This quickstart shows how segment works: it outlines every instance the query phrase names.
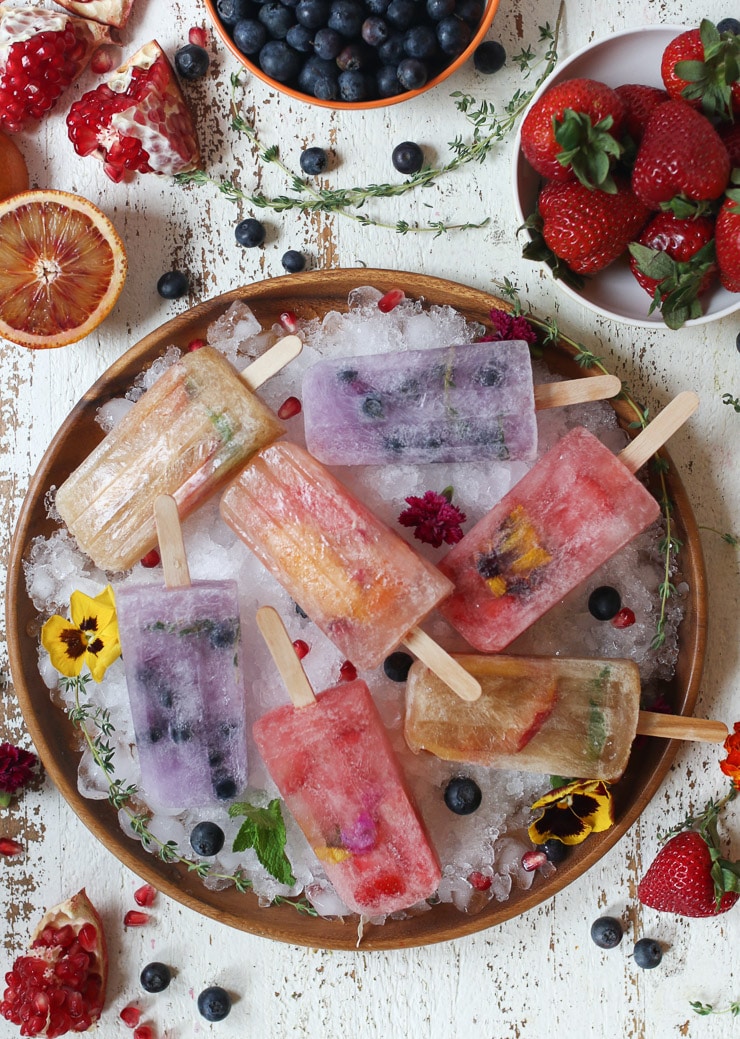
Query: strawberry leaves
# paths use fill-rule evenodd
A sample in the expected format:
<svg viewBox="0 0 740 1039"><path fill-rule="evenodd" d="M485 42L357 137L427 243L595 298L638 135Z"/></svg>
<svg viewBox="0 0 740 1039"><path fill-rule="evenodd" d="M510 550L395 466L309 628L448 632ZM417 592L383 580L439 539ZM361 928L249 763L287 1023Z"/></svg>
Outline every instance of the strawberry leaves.
<svg viewBox="0 0 740 1039"><path fill-rule="evenodd" d="M561 122L553 115L553 134L561 149L556 160L565 168L571 168L578 180L591 190L598 188L611 194L616 194L617 188L611 173L612 160L617 160L624 149L611 133L614 123L614 118L610 114L593 124L588 113L565 109Z"/></svg>
<svg viewBox="0 0 740 1039"><path fill-rule="evenodd" d="M664 251L647 247L636 242L630 243L629 250L639 271L656 283L649 313L660 310L666 325L673 330L678 329L688 320L701 317L702 307L698 297L703 287L707 275L716 267L715 245L712 239L694 254L689 261L682 262L675 260Z"/></svg>
<svg viewBox="0 0 740 1039"><path fill-rule="evenodd" d="M725 119L732 119L732 86L740 77L740 38L733 33L719 33L715 25L707 19L703 19L700 26L700 36L704 51L704 61L686 60L677 62L674 68L675 74L688 83L681 92L686 101L700 101L704 112L710 116L719 116Z"/></svg>

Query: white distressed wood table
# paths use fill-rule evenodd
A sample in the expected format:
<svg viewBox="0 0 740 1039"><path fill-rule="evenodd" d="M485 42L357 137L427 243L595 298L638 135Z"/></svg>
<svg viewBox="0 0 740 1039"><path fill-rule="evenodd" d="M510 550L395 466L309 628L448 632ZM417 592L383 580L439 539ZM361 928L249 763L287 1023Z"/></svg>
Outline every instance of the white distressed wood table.
<svg viewBox="0 0 740 1039"><path fill-rule="evenodd" d="M726 1038L737 1025L730 1016L697 1017L689 1005L696 998L722 1007L740 996L740 908L718 919L688 921L640 907L635 885L658 849L658 833L725 789L716 747L683 746L659 792L626 837L590 872L542 906L489 931L445 944L399 952L329 952L282 945L226 928L159 895L150 926L125 932L121 923L138 880L91 836L47 779L1 811L0 833L19 837L27 849L22 857L0 861L5 927L4 964L19 953L42 909L84 886L103 911L110 941L111 975L108 1005L100 1031L105 1038L130 1034L117 1016L123 1005L138 998L161 1037L234 1036L472 1037L538 1039L544 1035ZM435 238L364 227L340 217L263 214L269 233L263 249L239 249L232 227L250 213L205 187L182 188L151 176L113 186L95 162L75 157L65 135L64 104L42 126L18 137L35 185L80 193L100 205L117 225L131 259L127 283L116 309L96 333L74 347L36 354L0 341L0 480L4 489L0 557L6 559L11 532L31 475L51 438L79 396L128 346L191 304L251 281L282 274L280 257L289 247L305 251L313 268L364 265L421 271L494 291L496 281L509 276L538 314L556 316L562 328L599 352L642 402L655 411L682 389L696 388L702 409L670 445L701 526L710 590L709 646L698 713L732 722L739 717L738 552L715 532L740 532L740 415L722 402L722 393L739 394L738 316L678 332L639 329L595 317L559 292L545 272L521 259L510 195L511 141L505 142L481 165L469 165L423 191L368 207L372 215L391 224L398 219L491 220L487 228ZM503 106L518 85L519 72L510 62L498 76L480 77L469 64L445 84L409 103L370 112L332 112L280 97L255 78L248 83L248 106L266 144L279 144L283 159L296 170L303 147L320 144L336 157L328 183L351 185L394 179L390 153L401 140L417 140L431 159L445 160L448 142L468 129L448 95L456 88ZM236 177L244 188L284 191L280 171L258 169L252 149L227 128L228 79L238 65L212 37L213 70L205 80L188 85L209 169ZM667 23L694 25L699 14L718 20L732 13L722 0L707 0L700 11L687 0L625 0L617 6L594 0L568 0L560 47L562 58L593 39L637 25ZM205 24L205 9L195 0L165 4L139 0L123 35L125 56L154 36L170 55L185 41L190 26ZM537 39L537 26L556 17L558 0L503 0L489 36L501 40L510 55ZM240 995L230 1017L210 1026L197 1015L195 997L215 982ZM602 953L588 938L591 921L606 912L624 917L628 930L620 948ZM153 958L174 966L177 979L161 997L139 992L138 971ZM158 276L174 267L190 272L191 297L168 303L155 293ZM3 738L29 745L11 683L3 685ZM665 945L664 962L653 971L638 970L631 957L633 941L651 936ZM726 814L734 853L740 858L740 813L734 805ZM89 73L71 92L76 97L95 80ZM2 1021L0 1035L15 1033Z"/></svg>

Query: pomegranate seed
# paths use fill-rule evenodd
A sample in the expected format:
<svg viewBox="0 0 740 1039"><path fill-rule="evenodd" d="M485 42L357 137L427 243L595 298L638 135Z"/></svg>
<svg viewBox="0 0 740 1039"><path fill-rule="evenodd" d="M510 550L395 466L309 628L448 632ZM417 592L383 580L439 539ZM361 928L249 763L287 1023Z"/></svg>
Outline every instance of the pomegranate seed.
<svg viewBox="0 0 740 1039"><path fill-rule="evenodd" d="M489 890L492 884L492 877L478 871L474 871L466 878L476 891L485 891Z"/></svg>
<svg viewBox="0 0 740 1039"><path fill-rule="evenodd" d="M345 659L340 668L340 681L354 681L357 677L357 671L354 665L349 661Z"/></svg>
<svg viewBox="0 0 740 1039"><path fill-rule="evenodd" d="M189 43L205 48L208 42L208 36L206 30L200 27L194 27L189 30L188 37Z"/></svg>
<svg viewBox="0 0 740 1039"><path fill-rule="evenodd" d="M298 326L297 323L298 319L295 313L291 311L287 311L280 314L279 321L287 332L292 333L296 331Z"/></svg>
<svg viewBox="0 0 740 1039"><path fill-rule="evenodd" d="M151 907L155 900L157 893L156 889L151 884L145 884L134 891L134 899L137 905L145 907Z"/></svg>
<svg viewBox="0 0 740 1039"><path fill-rule="evenodd" d="M200 349L206 346L206 341L201 338L195 338L189 342L187 347L188 351L192 352Z"/></svg>
<svg viewBox="0 0 740 1039"><path fill-rule="evenodd" d="M140 1008L134 1005L127 1005L120 1013L121 1020L130 1028L135 1028L138 1024L140 1020L142 1012Z"/></svg>
<svg viewBox="0 0 740 1039"><path fill-rule="evenodd" d="M134 1031L133 1035L134 1039L155 1039L155 1034L154 1029L150 1026L145 1024L143 1025L139 1025Z"/></svg>
<svg viewBox="0 0 740 1039"><path fill-rule="evenodd" d="M383 313L387 313L391 311L405 299L405 293L400 289L393 289L384 294L378 302L378 308Z"/></svg>
<svg viewBox="0 0 740 1039"><path fill-rule="evenodd" d="M111 71L117 66L118 62L116 55L116 51L111 48L101 47L96 51L91 60L90 67L93 72L98 75L102 75Z"/></svg>
<svg viewBox="0 0 740 1039"><path fill-rule="evenodd" d="M629 607L622 607L612 619L611 622L612 626L618 629L623 629L633 625L636 620L634 612Z"/></svg>
<svg viewBox="0 0 740 1039"><path fill-rule="evenodd" d="M11 857L19 854L24 850L22 844L12 838L4 837L0 837L0 855Z"/></svg>
<svg viewBox="0 0 740 1039"><path fill-rule="evenodd" d="M146 568L155 568L160 564L161 558L158 549L151 549L140 561L142 566Z"/></svg>
<svg viewBox="0 0 740 1039"><path fill-rule="evenodd" d="M82 948L87 952L95 952L98 945L98 931L94 924L90 923L86 923L80 930L77 935L77 940Z"/></svg>
<svg viewBox="0 0 740 1039"><path fill-rule="evenodd" d="M291 418L297 415L301 412L302 406L300 401L296 396L291 396L285 400L278 410L278 417L283 420Z"/></svg>
<svg viewBox="0 0 740 1039"><path fill-rule="evenodd" d="M522 866L526 871L530 872L544 865L548 861L544 851L531 850L526 852L522 858Z"/></svg>
<svg viewBox="0 0 740 1039"><path fill-rule="evenodd" d="M310 649L309 645L303 639L296 639L292 644L297 656L299 660L304 658L309 653Z"/></svg>
<svg viewBox="0 0 740 1039"><path fill-rule="evenodd" d="M124 926L129 927L139 927L148 923L150 919L150 914L135 910L129 910L124 917Z"/></svg>

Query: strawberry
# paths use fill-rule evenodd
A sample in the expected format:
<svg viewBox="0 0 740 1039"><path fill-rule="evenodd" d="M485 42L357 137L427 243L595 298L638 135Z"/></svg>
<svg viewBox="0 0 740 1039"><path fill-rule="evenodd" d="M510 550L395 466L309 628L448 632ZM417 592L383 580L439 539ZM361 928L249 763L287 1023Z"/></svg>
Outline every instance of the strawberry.
<svg viewBox="0 0 740 1039"><path fill-rule="evenodd" d="M732 168L740 168L740 118L738 121L733 123L720 124L717 128L719 135L727 149L730 160L730 164Z"/></svg>
<svg viewBox="0 0 740 1039"><path fill-rule="evenodd" d="M717 269L714 242L714 220L703 215L692 219L680 219L670 212L663 212L656 215L642 232L637 242L629 245L631 271L639 283L653 299L649 312L660 309L667 327L680 328L686 320L701 316L702 310L699 298L711 285Z"/></svg>
<svg viewBox="0 0 740 1039"><path fill-rule="evenodd" d="M561 182L577 178L589 188L600 187L613 191L610 169L612 160L618 158L622 150L618 139L624 117L624 105L614 90L601 82L588 79L573 79L558 84L547 91L533 104L523 122L521 130L521 148L527 160L534 169L548 179Z"/></svg>
<svg viewBox="0 0 740 1039"><path fill-rule="evenodd" d="M731 292L740 292L740 170L734 170L733 181L739 187L730 189L717 217L716 226L716 251L721 283L725 289Z"/></svg>
<svg viewBox="0 0 740 1039"><path fill-rule="evenodd" d="M720 34L714 24L705 18L698 29L691 29L679 35L665 49L661 63L661 75L667 91L673 99L683 99L696 108L702 108L707 115L732 119L733 110L740 113L740 37L730 32Z"/></svg>
<svg viewBox="0 0 740 1039"><path fill-rule="evenodd" d="M62 13L34 7L15 8L2 4L0 8L0 129L13 133L18 132L31 120L42 118L54 105L60 96L82 73L96 48L111 41L109 31L94 23Z"/></svg>
<svg viewBox="0 0 740 1039"><path fill-rule="evenodd" d="M544 187L539 196L539 213L542 238L551 252L571 270L579 274L592 274L605 268L626 250L629 242L636 238L649 217L650 211L630 190L625 182L617 180L615 194L600 190L590 190L576 180L560 184L551 182ZM534 242L525 247L524 254L527 258L551 260L540 251L538 255ZM554 266L556 276L562 276L563 272ZM531 220L527 226L535 226Z"/></svg>
<svg viewBox="0 0 740 1039"><path fill-rule="evenodd" d="M123 27L127 21L133 4L133 0L55 0L59 5L69 11L94 21L119 28Z"/></svg>
<svg viewBox="0 0 740 1039"><path fill-rule="evenodd" d="M193 170L200 167L200 153L194 124L171 65L157 42L151 40L117 70L108 82L85 94L73 104L67 117L68 134L78 154L95 156L104 163L104 171L115 182L121 181L128 172L136 171L172 175Z"/></svg>
<svg viewBox="0 0 740 1039"><path fill-rule="evenodd" d="M625 107L625 114L624 129L636 143L641 141L649 118L656 107L670 99L668 93L660 88L639 84L626 84L614 88Z"/></svg>
<svg viewBox="0 0 740 1039"><path fill-rule="evenodd" d="M727 150L709 120L684 101L671 100L657 107L649 119L636 157L632 175L632 190L642 201L653 208L666 208L666 204L677 198L684 202L684 207L671 206L678 215L685 216L690 212L685 207L685 199L693 202L717 199L723 193L729 180L730 166Z"/></svg>

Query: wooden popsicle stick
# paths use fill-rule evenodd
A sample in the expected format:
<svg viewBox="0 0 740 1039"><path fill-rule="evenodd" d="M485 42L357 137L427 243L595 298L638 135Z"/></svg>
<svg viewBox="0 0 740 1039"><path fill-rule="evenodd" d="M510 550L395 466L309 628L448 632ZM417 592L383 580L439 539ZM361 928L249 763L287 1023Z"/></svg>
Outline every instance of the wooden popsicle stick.
<svg viewBox="0 0 740 1039"><path fill-rule="evenodd" d="M694 391L685 391L678 394L638 435L631 443L620 452L617 456L629 471L634 473L677 431L699 406L699 397Z"/></svg>
<svg viewBox="0 0 740 1039"><path fill-rule="evenodd" d="M477 679L463 668L460 663L419 627L413 627L401 641L409 649L464 701L476 701L481 695L481 686Z"/></svg>
<svg viewBox="0 0 740 1039"><path fill-rule="evenodd" d="M540 411L552 408L606 399L616 396L621 390L621 380L616 376L607 374L599 376L539 384L534 387L535 410Z"/></svg>
<svg viewBox="0 0 740 1039"><path fill-rule="evenodd" d="M166 589L167 588L189 587L191 582L188 564L176 501L171 495L161 495L156 498L154 508L157 533Z"/></svg>
<svg viewBox="0 0 740 1039"><path fill-rule="evenodd" d="M315 704L316 700L313 689L304 671L288 633L279 614L273 607L264 606L257 609L256 622L271 654L293 704L297 709Z"/></svg>
<svg viewBox="0 0 740 1039"><path fill-rule="evenodd" d="M714 720L697 718L686 716L665 714L657 712L639 711L636 733L644 735L701 742L723 743L729 734L727 727L723 722Z"/></svg>
<svg viewBox="0 0 740 1039"><path fill-rule="evenodd" d="M292 360L300 354L303 344L302 340L296 335L289 335L281 339L250 364L240 373L240 377L249 389L254 391L272 376L276 374Z"/></svg>

